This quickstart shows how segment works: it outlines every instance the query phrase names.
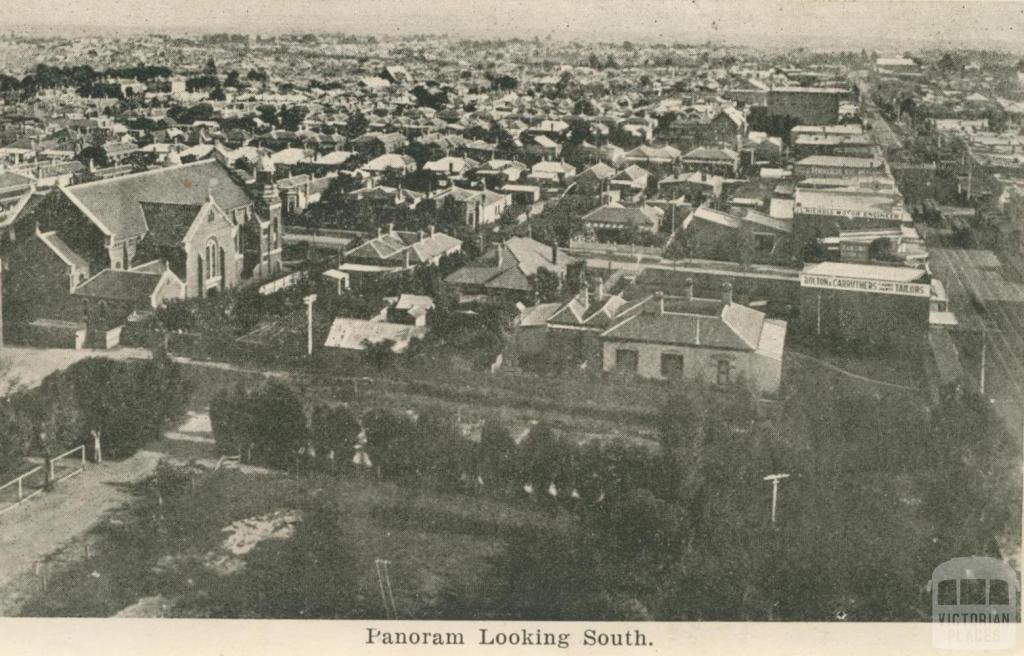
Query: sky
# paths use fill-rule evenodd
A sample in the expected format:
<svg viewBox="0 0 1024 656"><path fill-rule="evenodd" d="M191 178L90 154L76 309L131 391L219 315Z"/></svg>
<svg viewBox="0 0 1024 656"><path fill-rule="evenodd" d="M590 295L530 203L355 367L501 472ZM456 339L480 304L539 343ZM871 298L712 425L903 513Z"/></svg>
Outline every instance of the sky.
<svg viewBox="0 0 1024 656"><path fill-rule="evenodd" d="M387 35L429 33L478 38L507 37L618 41L622 40L701 43L707 40L748 45L886 49L896 51L933 46L973 46L1024 50L1024 0L1001 2L986 0L716 0L289 0L58 0L37 0L33 2L15 2L4 8L0 31L41 31L71 34L115 31L148 32L225 31L247 33L302 31Z"/></svg>

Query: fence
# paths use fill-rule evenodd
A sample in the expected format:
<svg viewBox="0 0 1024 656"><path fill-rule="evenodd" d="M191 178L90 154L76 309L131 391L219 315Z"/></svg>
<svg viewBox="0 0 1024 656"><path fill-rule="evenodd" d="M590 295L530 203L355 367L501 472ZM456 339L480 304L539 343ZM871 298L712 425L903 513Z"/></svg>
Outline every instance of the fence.
<svg viewBox="0 0 1024 656"><path fill-rule="evenodd" d="M85 463L85 445L80 445L50 460L50 479L53 483L57 483L72 477L84 471ZM77 457L73 456L77 453Z"/></svg>
<svg viewBox="0 0 1024 656"><path fill-rule="evenodd" d="M23 502L43 492L45 488L46 479L44 470L42 466L37 466L0 486L0 511L0 516L17 507Z"/></svg>
<svg viewBox="0 0 1024 656"><path fill-rule="evenodd" d="M660 257L664 251L665 247L644 246L580 240L570 240L569 250L571 254L587 255L612 256L628 259L633 259L637 256Z"/></svg>

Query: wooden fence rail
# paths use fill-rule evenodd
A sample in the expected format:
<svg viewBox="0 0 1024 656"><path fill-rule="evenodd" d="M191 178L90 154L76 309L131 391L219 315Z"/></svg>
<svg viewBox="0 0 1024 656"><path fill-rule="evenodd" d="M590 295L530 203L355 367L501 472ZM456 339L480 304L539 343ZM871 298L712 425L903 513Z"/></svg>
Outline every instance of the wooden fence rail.
<svg viewBox="0 0 1024 656"><path fill-rule="evenodd" d="M42 466L36 466L8 482L0 486L0 491L16 485L17 487L17 500L9 505L0 509L0 515L4 514L17 507L24 502L43 492L44 488L43 485L26 495L24 488L24 480L28 477L44 470Z"/></svg>

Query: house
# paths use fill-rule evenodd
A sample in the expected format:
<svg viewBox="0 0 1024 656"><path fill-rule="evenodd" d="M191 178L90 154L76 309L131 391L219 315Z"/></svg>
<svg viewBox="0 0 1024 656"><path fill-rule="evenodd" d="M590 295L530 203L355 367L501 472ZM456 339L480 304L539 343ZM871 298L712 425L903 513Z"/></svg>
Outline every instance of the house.
<svg viewBox="0 0 1024 656"><path fill-rule="evenodd" d="M644 193L647 188L650 175L648 171L637 165L633 164L615 174L610 183L611 188L618 189L623 197L634 196Z"/></svg>
<svg viewBox="0 0 1024 656"><path fill-rule="evenodd" d="M415 161L410 155L396 154L381 154L360 167L359 171L372 177L382 177L391 176L400 177L414 172L418 169Z"/></svg>
<svg viewBox="0 0 1024 656"><path fill-rule="evenodd" d="M387 322L425 327L428 313L435 308L434 300L429 296L410 294L402 294L396 298L382 311Z"/></svg>
<svg viewBox="0 0 1024 656"><path fill-rule="evenodd" d="M731 212L719 211L706 206L702 206L693 210L682 223L684 238L691 257L721 260L734 260L742 255L743 240L749 235L751 251L747 255L774 253L783 238L792 232L791 222L774 218L753 209L735 209Z"/></svg>
<svg viewBox="0 0 1024 656"><path fill-rule="evenodd" d="M597 146L584 142L579 148L580 152L586 156L589 161L603 162L612 166L618 166L626 161L626 153L624 149L613 144L606 144L601 146Z"/></svg>
<svg viewBox="0 0 1024 656"><path fill-rule="evenodd" d="M563 161L541 161L532 166L528 178L538 184L550 186L563 186L567 184L576 176L576 167Z"/></svg>
<svg viewBox="0 0 1024 656"><path fill-rule="evenodd" d="M722 193L725 179L720 176L709 175L705 172L693 172L664 178L658 180L658 192L661 197L675 198L682 195L695 204L699 204L705 200L720 197Z"/></svg>
<svg viewBox="0 0 1024 656"><path fill-rule="evenodd" d="M427 162L423 165L423 170L433 174L439 178L462 178L474 170L479 167L479 163L471 159L450 156L446 156L439 159Z"/></svg>
<svg viewBox="0 0 1024 656"><path fill-rule="evenodd" d="M394 153L408 146L408 140L400 133L370 132L354 139L351 143L352 149L367 158L372 158L385 154Z"/></svg>
<svg viewBox="0 0 1024 656"><path fill-rule="evenodd" d="M578 193L593 195L599 194L607 189L610 185L610 181L616 174L616 169L603 163L599 162L581 172L575 179L576 187Z"/></svg>
<svg viewBox="0 0 1024 656"><path fill-rule="evenodd" d="M464 217L465 224L476 228L495 223L512 203L512 195L492 191L488 189L476 190L452 187L434 197L434 202L440 207L446 204L453 205L460 217Z"/></svg>
<svg viewBox="0 0 1024 656"><path fill-rule="evenodd" d="M392 342L391 352L401 353L407 350L411 341L425 336L428 330L426 326L393 323L382 321L353 319L353 318L338 317L334 320L324 344L325 347L358 351L365 350L368 343Z"/></svg>
<svg viewBox="0 0 1024 656"><path fill-rule="evenodd" d="M671 167L679 158L681 154L679 150L671 146L666 145L658 147L649 145L641 145L625 153L624 160L630 164L635 164L650 169L664 170Z"/></svg>
<svg viewBox="0 0 1024 656"><path fill-rule="evenodd" d="M506 184L514 183L520 180L529 169L525 164L511 160L497 159L491 159L476 169L474 174L477 179L486 181L487 188L496 189Z"/></svg>
<svg viewBox="0 0 1024 656"><path fill-rule="evenodd" d="M737 175L739 170L739 156L736 151L726 148L712 148L698 147L689 151L679 159L683 169L687 171L698 171L712 175L733 176Z"/></svg>
<svg viewBox="0 0 1024 656"><path fill-rule="evenodd" d="M455 287L461 295L494 295L525 299L533 298L533 288L530 280L542 267L564 279L567 266L576 260L558 249L530 238L514 237L498 244L494 244L479 258L455 271L446 278L446 282Z"/></svg>
<svg viewBox="0 0 1024 656"><path fill-rule="evenodd" d="M442 257L461 251L462 242L442 232L437 231L432 227L427 231L395 231L389 226L387 230L378 230L378 235L344 252L346 262L350 262L407 268L427 264L438 264Z"/></svg>
<svg viewBox="0 0 1024 656"><path fill-rule="evenodd" d="M602 348L599 337L603 331L640 309L643 301L627 301L623 296L616 294L606 295L604 281L598 278L595 289L591 290L591 285L584 286L572 299L563 303L548 303L524 308L515 321L510 346L506 351L506 363L513 364L543 353L557 352L575 362L585 363L588 367L600 369L602 362Z"/></svg>
<svg viewBox="0 0 1024 656"><path fill-rule="evenodd" d="M552 160L556 159L561 155L562 149L561 145L545 135L544 134L535 135L528 139L524 147L527 153L543 160Z"/></svg>
<svg viewBox="0 0 1024 656"><path fill-rule="evenodd" d="M632 206L626 207L616 204L609 204L593 210L582 217L581 221L585 228L596 231L601 230L622 230L631 229L648 232L655 233L659 230L664 213L661 209L651 206Z"/></svg>
<svg viewBox="0 0 1024 656"><path fill-rule="evenodd" d="M706 299L692 297L692 283L683 297L667 297L658 292L642 301L639 311L632 312L600 334L603 370L629 376L667 380L695 380L722 386L743 383L750 385L760 393L773 394L779 391L787 325L782 321L767 319L763 312L732 302L731 284L725 283L721 299Z"/></svg>
<svg viewBox="0 0 1024 656"><path fill-rule="evenodd" d="M724 106L716 116L709 121L705 127L705 138L708 143L731 145L737 143L737 139L744 137L747 133L747 121L742 111L730 106Z"/></svg>

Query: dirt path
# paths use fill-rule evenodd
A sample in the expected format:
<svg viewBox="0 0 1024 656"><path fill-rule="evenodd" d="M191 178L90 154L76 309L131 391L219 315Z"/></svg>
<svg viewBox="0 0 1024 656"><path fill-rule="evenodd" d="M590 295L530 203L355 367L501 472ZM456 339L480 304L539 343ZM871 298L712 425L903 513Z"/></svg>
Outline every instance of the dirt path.
<svg viewBox="0 0 1024 656"><path fill-rule="evenodd" d="M91 357L101 357L115 359L148 359L151 355L146 349L122 347L106 350L79 349L55 349L4 346L0 355L0 393L6 393L12 386L35 387L48 375L58 370L66 368L75 362Z"/></svg>
<svg viewBox="0 0 1024 656"><path fill-rule="evenodd" d="M74 543L108 512L121 506L131 498L126 486L142 479L152 471L161 457L161 453L144 450L123 461L87 465L83 473L59 484L54 491L40 495L0 518L0 617L15 614L28 592L38 589L40 584L34 573L35 563L49 556L58 561L77 557L84 548Z"/></svg>

